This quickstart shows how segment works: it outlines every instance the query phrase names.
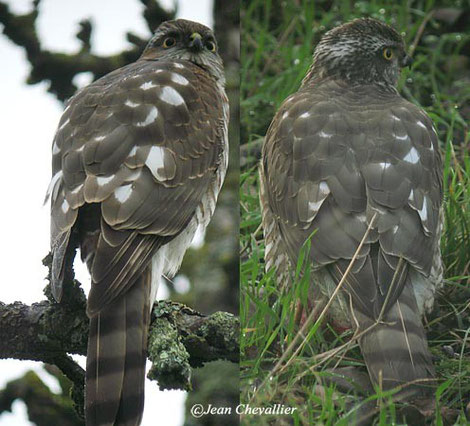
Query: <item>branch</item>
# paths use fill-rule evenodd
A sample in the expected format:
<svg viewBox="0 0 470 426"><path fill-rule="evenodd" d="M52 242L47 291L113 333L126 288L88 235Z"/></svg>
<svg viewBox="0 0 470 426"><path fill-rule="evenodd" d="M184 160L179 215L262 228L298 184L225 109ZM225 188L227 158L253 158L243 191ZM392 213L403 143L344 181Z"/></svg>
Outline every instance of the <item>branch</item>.
<svg viewBox="0 0 470 426"><path fill-rule="evenodd" d="M13 43L25 50L27 58L32 67L27 80L27 84L35 84L45 80L50 83L48 91L56 96L62 102L74 94L77 88L73 81L76 75L85 72L92 72L94 80L137 59L145 46L146 41L132 33L126 33L127 39L134 46L117 54L106 56L92 54L90 40L92 35L93 27L90 20L84 20L79 23L80 28L76 35L81 45L80 51L72 54L47 50L43 49L36 30L36 24L39 13L39 0L35 0L31 12L23 15L16 15L10 11L9 5L4 2L0 2L0 22L3 26L3 34L9 38ZM143 16L152 31L163 21L170 19L174 16L174 11L165 11L153 0L141 0L144 6Z"/></svg>
<svg viewBox="0 0 470 426"><path fill-rule="evenodd" d="M28 410L28 419L36 425L84 426L83 420L77 416L69 396L72 384L54 367L46 364L46 370L58 379L61 385L61 392L57 394L52 392L49 388L34 371L28 371L23 376L8 382L0 392L0 415L6 412L12 412L12 407L14 402L19 399L23 401L26 405Z"/></svg>
<svg viewBox="0 0 470 426"><path fill-rule="evenodd" d="M19 302L8 305L0 302L0 358L10 358L39 361L56 365L74 384L75 400L80 407L78 400L83 397L84 371L67 354L86 355L89 320L85 313L86 299L79 282L73 278L73 271L69 269L62 303L55 302L50 293L49 285L44 289L48 299L29 306ZM189 380L191 367L199 367L208 362L223 359L238 363L239 351L239 319L229 313L219 312L206 316L189 308L184 305L168 301L160 301L154 307L149 336L149 358L154 364L149 375L150 379L159 381L161 387L167 389L190 389ZM51 257L47 256L44 261L45 265L50 266ZM73 250L68 255L73 260Z"/></svg>
<svg viewBox="0 0 470 426"><path fill-rule="evenodd" d="M73 354L86 355L88 328L88 321L83 304L81 310L68 304L58 303L45 300L30 306L19 302L8 304L0 303L0 359L15 358L13 359L41 361L52 364L60 364L65 354ZM182 304L169 301L158 301L154 308L154 315L150 331L149 344L153 349L151 361L160 362L160 357L155 352L155 347L170 347L182 344L187 353L189 366L199 367L208 362L222 359L238 363L238 347L239 319L228 312L219 312L206 316ZM177 337L176 341L168 342L169 337ZM75 286L80 284L75 280ZM168 323L168 327L161 324ZM174 330L177 334L171 334Z"/></svg>
<svg viewBox="0 0 470 426"><path fill-rule="evenodd" d="M217 312L209 316L205 316L198 312L182 304L166 301L160 301L155 304L153 311L154 317L150 328L149 345L149 357L153 365L148 375L149 379L158 381L160 388L165 389L181 389L190 390L190 367L199 367L208 362L220 359L238 363L239 359L239 319L230 313L222 312Z"/></svg>
<svg viewBox="0 0 470 426"><path fill-rule="evenodd" d="M60 304L45 300L28 306L20 302L16 302L7 305L0 302L0 358L13 358L21 360L27 360L42 361L48 363L55 363L55 358L60 357L67 353L86 355L86 351L88 328L88 319L85 313L85 297L79 286L78 282L74 280L73 289L81 292L81 297L76 299L75 303Z"/></svg>

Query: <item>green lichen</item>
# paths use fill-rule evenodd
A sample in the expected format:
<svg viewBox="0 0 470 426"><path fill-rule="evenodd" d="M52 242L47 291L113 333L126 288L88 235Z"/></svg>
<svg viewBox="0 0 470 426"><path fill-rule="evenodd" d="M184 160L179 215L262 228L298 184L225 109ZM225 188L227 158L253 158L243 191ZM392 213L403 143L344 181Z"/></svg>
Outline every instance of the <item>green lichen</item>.
<svg viewBox="0 0 470 426"><path fill-rule="evenodd" d="M164 318L157 318L152 324L150 331L151 338L149 340L148 355L153 364L151 369L148 374L148 378L152 380L157 380L161 389L174 389L191 390L190 378L191 370L189 363L189 355L182 343L178 335L177 328Z"/></svg>
<svg viewBox="0 0 470 426"><path fill-rule="evenodd" d="M205 325L200 328L200 332L204 336L208 343L219 348L224 348L231 352L237 350L239 347L239 323L237 317L225 312L216 312L210 316L210 320Z"/></svg>

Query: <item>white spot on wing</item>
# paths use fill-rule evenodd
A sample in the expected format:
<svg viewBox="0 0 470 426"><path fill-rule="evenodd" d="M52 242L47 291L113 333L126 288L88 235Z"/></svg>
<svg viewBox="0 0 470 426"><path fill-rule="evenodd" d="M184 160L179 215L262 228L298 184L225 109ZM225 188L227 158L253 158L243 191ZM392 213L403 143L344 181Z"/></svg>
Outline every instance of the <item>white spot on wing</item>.
<svg viewBox="0 0 470 426"><path fill-rule="evenodd" d="M285 111L282 116L281 118L284 119L288 117L289 116L289 112L287 111Z"/></svg>
<svg viewBox="0 0 470 426"><path fill-rule="evenodd" d="M408 153L403 159L405 161L414 164L418 163L420 156L417 150L413 147L412 147Z"/></svg>
<svg viewBox="0 0 470 426"><path fill-rule="evenodd" d="M145 82L139 86L143 90L148 90L152 88L157 87L152 81L147 81L149 82Z"/></svg>
<svg viewBox="0 0 470 426"><path fill-rule="evenodd" d="M427 130L427 128L425 124L419 120L418 120L416 124L420 127Z"/></svg>
<svg viewBox="0 0 470 426"><path fill-rule="evenodd" d="M319 186L319 190L322 196L327 196L330 192L329 186L328 185L326 181L321 181Z"/></svg>
<svg viewBox="0 0 470 426"><path fill-rule="evenodd" d="M176 83L182 85L188 85L189 83L189 81L184 77L176 73L171 73L171 80Z"/></svg>
<svg viewBox="0 0 470 426"><path fill-rule="evenodd" d="M289 98L288 96L284 102L285 106L286 105L292 102L293 96L294 95L290 95Z"/></svg>
<svg viewBox="0 0 470 426"><path fill-rule="evenodd" d="M141 122L137 122L136 125L139 127L144 127L150 124L155 121L158 116L158 109L154 106L153 105L145 120Z"/></svg>
<svg viewBox="0 0 470 426"><path fill-rule="evenodd" d="M137 152L137 146L133 146L133 147L129 153L129 157L135 156Z"/></svg>
<svg viewBox="0 0 470 426"><path fill-rule="evenodd" d="M158 180L164 180L164 176L159 173L159 170L164 167L164 162L165 152L164 148L157 146L153 146L150 150L147 158L145 164L150 170L154 177Z"/></svg>
<svg viewBox="0 0 470 426"><path fill-rule="evenodd" d="M93 139L98 142L103 140L107 137L103 135L99 136L97 136Z"/></svg>
<svg viewBox="0 0 470 426"><path fill-rule="evenodd" d="M131 195L132 191L132 184L128 184L118 188L114 191L114 195L116 199L119 203L123 203L128 200Z"/></svg>
<svg viewBox="0 0 470 426"><path fill-rule="evenodd" d="M174 67L179 69L183 69L184 67L182 64L178 63L174 63L173 65Z"/></svg>
<svg viewBox="0 0 470 426"><path fill-rule="evenodd" d="M57 144L55 140L52 147L52 154L55 155L59 153L60 151L60 149Z"/></svg>
<svg viewBox="0 0 470 426"><path fill-rule="evenodd" d="M106 185L114 179L115 175L110 175L112 176L107 176L105 177L101 176L97 177L97 184L100 186Z"/></svg>
<svg viewBox="0 0 470 426"><path fill-rule="evenodd" d="M383 162L379 163L379 166L384 170L388 169L391 165L391 163L387 162Z"/></svg>
<svg viewBox="0 0 470 426"><path fill-rule="evenodd" d="M306 112L302 114L298 117L301 118L308 118L310 116L310 112Z"/></svg>
<svg viewBox="0 0 470 426"><path fill-rule="evenodd" d="M313 212L317 212L320 208L322 204L330 192L329 186L328 186L327 182L323 181L322 180L319 184L318 188L317 193L315 196L315 201L312 201L308 202L308 206L309 210Z"/></svg>
<svg viewBox="0 0 470 426"><path fill-rule="evenodd" d="M131 108L135 108L141 104L137 103L136 103L129 100L126 100L125 103L125 105L131 107Z"/></svg>
<svg viewBox="0 0 470 426"><path fill-rule="evenodd" d="M422 209L418 210L418 213L420 217L422 222L426 222L428 218L427 217L427 202L428 198L426 197L424 197Z"/></svg>
<svg viewBox="0 0 470 426"><path fill-rule="evenodd" d="M321 200L312 202L308 202L308 203L309 210L316 211L314 212L318 211L322 204L324 200L322 198Z"/></svg>
<svg viewBox="0 0 470 426"><path fill-rule="evenodd" d="M72 194L76 194L83 188L83 184L78 185L75 189L74 188L71 192Z"/></svg>
<svg viewBox="0 0 470 426"><path fill-rule="evenodd" d="M64 214L67 213L70 207L70 206L67 200L65 198L61 206L61 209Z"/></svg>
<svg viewBox="0 0 470 426"><path fill-rule="evenodd" d="M402 136L400 136L395 134L395 138L399 140L406 140L408 139L408 135L406 134Z"/></svg>
<svg viewBox="0 0 470 426"><path fill-rule="evenodd" d="M61 130L70 122L70 118L68 118L61 126L60 124L59 130Z"/></svg>
<svg viewBox="0 0 470 426"><path fill-rule="evenodd" d="M180 94L173 88L168 86L165 86L162 91L160 95L160 99L165 102L172 105L177 106L183 104L184 104L184 100Z"/></svg>
<svg viewBox="0 0 470 426"><path fill-rule="evenodd" d="M329 138L333 136L333 135L322 130L321 132L320 130L319 136L323 138Z"/></svg>
<svg viewBox="0 0 470 426"><path fill-rule="evenodd" d="M365 213L363 213L356 215L356 218L362 223L366 223L367 219L367 218Z"/></svg>

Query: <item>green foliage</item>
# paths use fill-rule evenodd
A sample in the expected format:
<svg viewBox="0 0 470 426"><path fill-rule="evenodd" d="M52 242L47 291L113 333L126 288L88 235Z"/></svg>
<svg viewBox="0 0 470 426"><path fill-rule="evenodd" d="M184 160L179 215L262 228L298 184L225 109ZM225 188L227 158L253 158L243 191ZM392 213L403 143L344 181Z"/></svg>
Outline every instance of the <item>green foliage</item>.
<svg viewBox="0 0 470 426"><path fill-rule="evenodd" d="M379 401L381 409L375 424L385 425L402 419L402 412L390 400L390 395L378 393L363 401L351 396L340 394L328 378L332 367L363 365L357 345L353 343L337 353L327 352L346 344L351 335L350 331L339 334L326 325L314 330L307 326L300 350L293 357L298 342L286 356L286 351L300 329L293 316L302 304L308 313L305 280L301 280L288 291L283 292L276 285L273 274L264 273L264 244L258 195L258 176L256 160L259 156L262 139L277 108L288 95L296 91L311 62L313 48L324 32L341 23L357 17L371 16L391 24L404 35L407 44L413 52L414 62L410 70L403 70L398 89L408 100L423 107L433 120L439 136L443 157L445 204L445 222L442 245L446 282L438 298L436 309L428 319L427 330L440 384L436 397L438 408L445 408L444 415L436 408L433 420L438 424L446 423L467 424L466 411L470 393L470 345L468 341L470 300L470 165L468 124L470 116L470 32L468 18L470 12L466 2L425 0L393 2L384 0L367 1L314 1L242 0L241 140L242 144L241 201L241 319L242 325L241 352L241 402L265 407L277 403L297 408L293 415L285 419L294 424L349 424L374 401ZM242 416L242 424L268 424L281 421L278 416ZM456 13L453 20L441 13L443 7ZM275 367L284 354L283 363Z"/></svg>

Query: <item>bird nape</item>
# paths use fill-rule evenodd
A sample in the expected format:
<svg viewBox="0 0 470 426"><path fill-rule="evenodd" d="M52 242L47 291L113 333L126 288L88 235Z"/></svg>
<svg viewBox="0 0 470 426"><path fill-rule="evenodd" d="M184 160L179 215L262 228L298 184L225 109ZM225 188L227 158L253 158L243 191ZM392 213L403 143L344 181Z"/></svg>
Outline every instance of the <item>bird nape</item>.
<svg viewBox="0 0 470 426"><path fill-rule="evenodd" d="M224 89L224 72L213 31L198 23L180 19L162 23L137 61L112 72L77 92L67 104L54 139L52 162L53 175L49 191L51 202L52 287L55 298L60 301L62 297L66 252L78 247L92 277L87 306L90 323L86 376L86 425L139 425L143 411L146 352L150 314L161 275L172 276L177 271L198 227L206 227L212 216L225 175L228 161L228 102Z"/></svg>

